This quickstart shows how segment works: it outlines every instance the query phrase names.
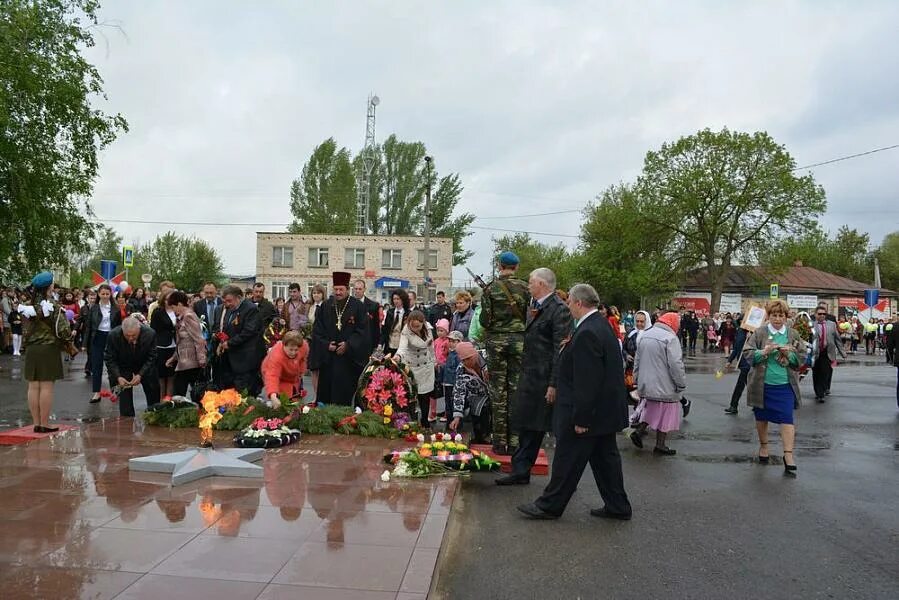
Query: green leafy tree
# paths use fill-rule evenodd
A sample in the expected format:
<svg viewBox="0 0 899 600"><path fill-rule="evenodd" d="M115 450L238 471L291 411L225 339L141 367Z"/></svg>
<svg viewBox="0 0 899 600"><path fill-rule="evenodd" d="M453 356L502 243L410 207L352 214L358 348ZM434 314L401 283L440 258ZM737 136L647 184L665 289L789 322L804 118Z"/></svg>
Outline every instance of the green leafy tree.
<svg viewBox="0 0 899 600"><path fill-rule="evenodd" d="M784 269L799 262L807 266L862 282L873 281L873 254L870 248L870 239L868 234L842 226L832 238L817 225L799 235L787 237L760 252L759 261L763 265Z"/></svg>
<svg viewBox="0 0 899 600"><path fill-rule="evenodd" d="M899 231L890 233L886 236L880 246L873 252L873 256L878 259L881 275L881 283L883 287L894 291L899 290Z"/></svg>
<svg viewBox="0 0 899 600"><path fill-rule="evenodd" d="M338 148L333 138L329 138L314 149L312 155L303 167L300 178L292 182L290 194L291 198L290 205L294 220L289 227L290 233L318 234L322 233L345 234L355 234L356 195L356 176L350 158L350 152L345 148Z"/></svg>
<svg viewBox="0 0 899 600"><path fill-rule="evenodd" d="M798 235L813 225L815 217L826 209L825 192L810 174L796 177L794 160L782 145L778 144L765 132L751 134L724 130L716 132L706 129L647 153L637 187L642 209L638 217L660 227L674 236L674 245L681 248L680 258L686 263L696 262L707 268L711 281L712 311L718 310L725 279L734 261L753 261L760 251L789 235Z"/></svg>
<svg viewBox="0 0 899 600"><path fill-rule="evenodd" d="M200 290L205 282L210 281L221 283L224 277L222 261L215 250L204 241L196 238L180 236L171 231L159 236L152 242L137 249L135 254L136 262L129 283L133 286L140 285L140 274L147 273L152 275L155 284L164 280L171 280L177 288L193 292Z"/></svg>
<svg viewBox="0 0 899 600"><path fill-rule="evenodd" d="M23 280L36 270L49 267L70 267L72 258L89 250L92 231L89 201L98 168L98 152L114 140L119 132L127 131L127 123L121 115L110 116L95 107L93 100L105 97L99 72L82 55L83 50L93 46L99 3L93 0L4 0L0 5L0 278Z"/></svg>
<svg viewBox="0 0 899 600"><path fill-rule="evenodd" d="M600 293L604 301L622 307L649 306L652 300L669 294L675 290L688 265L683 262L679 247L675 243L675 234L668 228L640 217L645 208L633 185L620 184L607 189L585 210L581 236L580 250L573 258L573 270L578 279L592 284Z"/></svg>
<svg viewBox="0 0 899 600"><path fill-rule="evenodd" d="M518 273L520 278L526 281L532 271L540 267L550 268L556 275L558 288L567 289L574 283L572 271L572 255L563 244L550 245L536 241L528 233L517 233L494 238L494 246L497 253L508 250L514 252L520 259Z"/></svg>
<svg viewBox="0 0 899 600"><path fill-rule="evenodd" d="M356 230L357 179L362 167L361 154L350 160L347 149L338 149L335 141L330 137L315 149L303 169L300 179L294 181L291 187L291 209L294 219L288 230L293 233L353 234ZM424 231L428 176L425 145L420 142L404 142L391 135L376 151L370 182L369 215L370 230L373 235L423 235ZM475 217L468 213L454 215L463 191L460 175L454 174L440 177L433 162L431 176L432 198L430 209L431 236L453 238L453 264L462 264L472 255L462 247Z"/></svg>

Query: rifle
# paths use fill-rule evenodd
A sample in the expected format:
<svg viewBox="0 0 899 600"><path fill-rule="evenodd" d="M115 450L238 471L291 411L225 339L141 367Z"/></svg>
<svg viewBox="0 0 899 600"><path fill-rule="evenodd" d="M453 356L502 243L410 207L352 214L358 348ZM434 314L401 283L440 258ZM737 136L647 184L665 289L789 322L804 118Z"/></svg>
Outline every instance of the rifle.
<svg viewBox="0 0 899 600"><path fill-rule="evenodd" d="M483 289L487 289L487 285L481 276L477 275L473 272L467 267L465 268L477 285Z"/></svg>

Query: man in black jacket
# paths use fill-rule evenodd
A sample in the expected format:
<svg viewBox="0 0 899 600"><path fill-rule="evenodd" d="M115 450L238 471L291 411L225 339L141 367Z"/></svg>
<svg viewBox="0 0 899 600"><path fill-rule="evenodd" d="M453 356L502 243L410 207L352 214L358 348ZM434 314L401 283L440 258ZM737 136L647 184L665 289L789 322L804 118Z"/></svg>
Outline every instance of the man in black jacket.
<svg viewBox="0 0 899 600"><path fill-rule="evenodd" d="M436 295L436 303L429 309L429 321L436 332L436 323L442 319L446 319L451 322L453 314L453 309L450 305L446 303L445 294L443 291L438 291Z"/></svg>
<svg viewBox="0 0 899 600"><path fill-rule="evenodd" d="M215 381L221 388L234 388L241 392L246 391L255 396L261 389L260 367L263 357L263 351L260 343L262 334L259 311L254 303L244 298L239 286L229 285L222 289L223 304L216 311L213 346L216 359L214 370Z"/></svg>
<svg viewBox="0 0 899 600"><path fill-rule="evenodd" d="M264 333L273 320L277 315L277 311L271 301L265 298L265 285L261 283L256 283L252 289L252 302L257 306L259 314L261 333Z"/></svg>
<svg viewBox="0 0 899 600"><path fill-rule="evenodd" d="M556 448L550 481L543 493L534 503L520 505L518 509L532 519L555 519L561 516L577 487L586 465L590 465L605 506L589 511L592 516L611 519L630 520L632 509L624 489L621 462L615 435L627 426L628 412L620 346L607 320L597 313L599 298L594 288L586 284L577 284L570 290L568 304L571 314L577 321L575 332L563 345L560 358L557 396L553 419Z"/></svg>
<svg viewBox="0 0 899 600"><path fill-rule="evenodd" d="M380 305L365 295L366 285L364 280L359 279L353 282L353 296L362 303L367 316L367 327L369 338L369 348L368 353L371 354L379 343L381 335L380 328Z"/></svg>
<svg viewBox="0 0 899 600"><path fill-rule="evenodd" d="M217 289L214 283L209 282L204 285L203 290L203 298L198 301L194 305L194 310L200 321L206 325L207 331L212 332L216 311L223 301L217 295Z"/></svg>
<svg viewBox="0 0 899 600"><path fill-rule="evenodd" d="M120 326L110 331L105 348L104 361L107 368L111 387L120 387L118 402L120 416L135 416L133 400L133 387L141 385L145 394L148 407L158 403L160 394L159 382L156 370L156 334L151 328L144 326L134 317L127 317Z"/></svg>
<svg viewBox="0 0 899 600"><path fill-rule="evenodd" d="M333 276L333 295L322 304L316 316L313 331L314 345L322 350L317 396L316 400L327 404L350 405L354 403L355 392L358 379L370 356L370 340L366 313L363 304L349 294L351 274L343 272L334 272Z"/></svg>
<svg viewBox="0 0 899 600"><path fill-rule="evenodd" d="M531 469L536 461L546 432L551 429L552 409L556 399L561 341L570 335L572 323L570 310L555 293L556 275L549 268L538 268L530 274L528 285L532 300L526 319L522 365L516 396L513 401L511 415L511 429L519 433L519 446L511 458L512 474L496 479L497 485L529 484Z"/></svg>

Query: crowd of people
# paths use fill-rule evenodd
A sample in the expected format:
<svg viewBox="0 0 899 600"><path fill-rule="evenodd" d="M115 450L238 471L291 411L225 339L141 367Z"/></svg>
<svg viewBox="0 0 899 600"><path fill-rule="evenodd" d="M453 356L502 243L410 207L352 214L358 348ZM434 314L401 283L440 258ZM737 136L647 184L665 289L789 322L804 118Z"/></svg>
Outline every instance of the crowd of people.
<svg viewBox="0 0 899 600"><path fill-rule="evenodd" d="M557 448L550 483L537 501L518 507L529 518L556 518L562 514L588 462L606 506L591 513L602 518L630 519L631 510L624 487L615 435L630 426L629 440L640 449L649 430L655 431L654 455L676 455L666 442L689 411L684 357L694 355L699 332L705 332L704 351L724 350L728 367L741 370L727 412L735 415L744 389L755 418L759 444L758 463L770 463L769 424L779 425L785 474L796 477L794 412L800 405L799 378L810 369L817 402L827 401L835 361L853 350L842 333L851 320L837 319L822 304L812 313L794 314L781 299L768 302L766 323L751 331L742 326L742 314L730 314L701 318L685 310L628 311L624 316L613 306L605 306L590 285L576 284L568 293L557 289L555 274L548 268L535 269L525 282L517 277L519 257L506 251L498 257L499 276L474 292L457 291L451 305L440 291L434 304L424 306L411 291L395 289L386 308L366 297L366 283L343 272L334 272L331 294L320 285L304 300L297 284L289 286L289 298L268 300L261 282L249 290L207 283L200 294L189 295L165 280L156 291L114 290L107 284L84 290L56 290L50 272L36 275L28 291L2 290L2 307L15 356L25 352L25 376L35 431L54 431L49 422L55 381L62 377L62 361L80 350L86 354L85 377L92 379L91 403L115 392L122 416L134 416L133 387L142 386L149 407L175 396L200 396L207 388L234 388L278 405L285 399L303 396L303 375L310 372L317 403L353 405L360 374L373 356L394 355L409 367L419 395L408 409L425 429L442 420L454 432L470 422L475 442L491 443L496 453L511 455L512 472L496 480L498 485L527 484L547 431L554 433ZM888 360L898 367L899 326L871 324ZM104 367L112 391L103 389Z"/></svg>

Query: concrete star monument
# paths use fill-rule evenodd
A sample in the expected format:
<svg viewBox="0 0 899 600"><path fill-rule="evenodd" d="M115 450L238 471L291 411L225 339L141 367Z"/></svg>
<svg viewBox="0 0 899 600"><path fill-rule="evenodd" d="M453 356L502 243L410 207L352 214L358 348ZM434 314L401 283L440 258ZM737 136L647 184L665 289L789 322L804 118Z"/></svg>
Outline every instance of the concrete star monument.
<svg viewBox="0 0 899 600"><path fill-rule="evenodd" d="M199 448L190 450L129 459L129 470L172 474L172 485L176 486L210 476L254 478L262 479L264 470L261 466L252 463L261 460L264 455L264 448L232 448L221 450L215 450L211 448Z"/></svg>

